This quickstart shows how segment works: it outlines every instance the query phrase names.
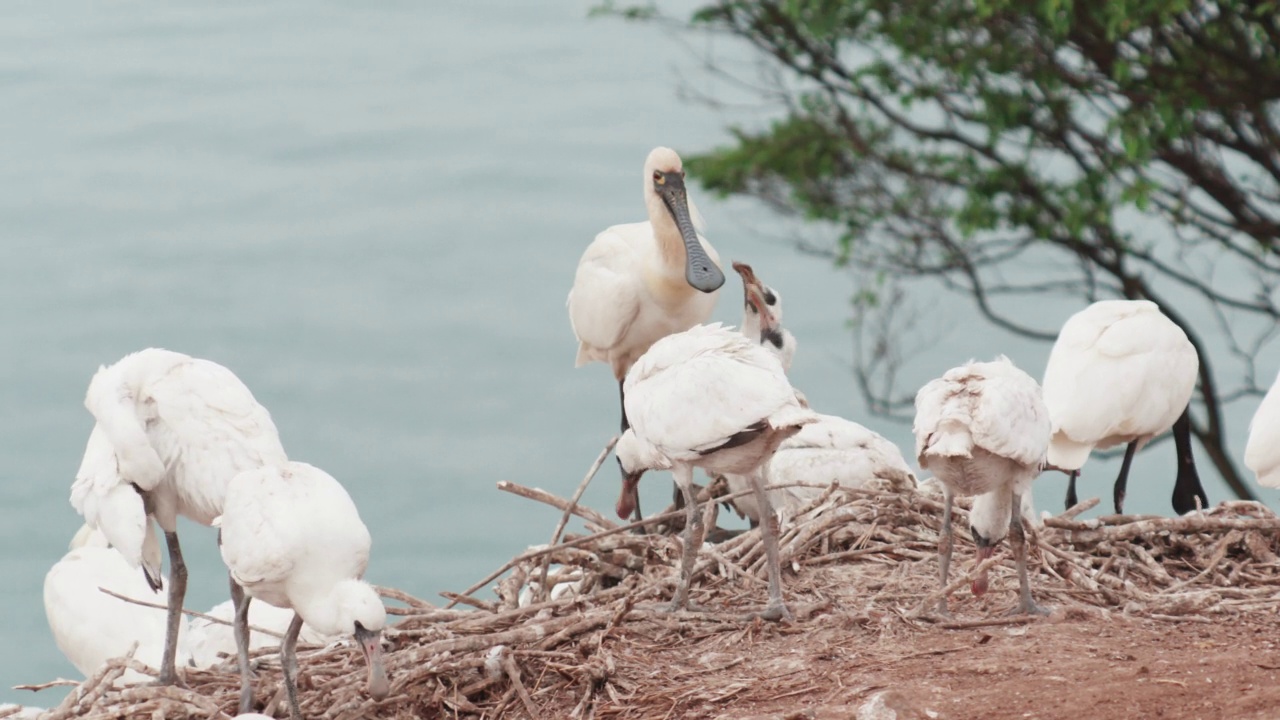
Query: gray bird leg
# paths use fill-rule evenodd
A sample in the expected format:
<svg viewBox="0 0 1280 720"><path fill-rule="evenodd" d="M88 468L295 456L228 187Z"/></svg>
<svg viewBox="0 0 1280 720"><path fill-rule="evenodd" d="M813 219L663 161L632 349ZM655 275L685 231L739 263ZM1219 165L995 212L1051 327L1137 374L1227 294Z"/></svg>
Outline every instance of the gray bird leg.
<svg viewBox="0 0 1280 720"><path fill-rule="evenodd" d="M682 535L683 550L680 575L676 592L669 609L672 612L687 609L690 580L698 549L701 543L701 515L698 511L697 503L692 486L692 468L686 465L677 465L673 473L685 496L686 525Z"/></svg>
<svg viewBox="0 0 1280 720"><path fill-rule="evenodd" d="M953 493L951 489L944 484L944 494L943 527L938 549L941 587L945 589L949 581L949 571L953 548L954 540L952 517ZM949 615L948 600L945 594L939 599L938 612L942 615Z"/></svg>
<svg viewBox="0 0 1280 720"><path fill-rule="evenodd" d="M794 619L785 605L782 595L778 540L779 532L778 518L767 496L761 471L758 467L750 476L754 494L762 519L760 524L768 571L768 606L759 616L769 620Z"/></svg>
<svg viewBox="0 0 1280 720"><path fill-rule="evenodd" d="M1018 610L1022 614L1049 615L1049 610L1036 604L1031 596L1027 565L1028 551L1028 544L1021 511L1021 495L1014 493L1010 521L1010 544L1012 545L1019 575L1020 589L1020 600Z"/></svg>
<svg viewBox="0 0 1280 720"><path fill-rule="evenodd" d="M249 641L248 612L251 599L232 577L230 583L231 594L234 610L233 634L236 642L237 654L241 683L239 714L248 714L252 712L253 684L249 658Z"/></svg>
<svg viewBox="0 0 1280 720"><path fill-rule="evenodd" d="M283 639L281 655L282 669L284 677L293 720L303 720L297 696L297 677L298 667L296 653L296 645L303 622L301 616L296 613Z"/></svg>
<svg viewBox="0 0 1280 720"><path fill-rule="evenodd" d="M160 669L160 674L156 684L167 685L182 684L177 676L175 667L178 638L187 580L187 572L176 532L165 531L165 536L170 562L170 581L169 585L165 647Z"/></svg>

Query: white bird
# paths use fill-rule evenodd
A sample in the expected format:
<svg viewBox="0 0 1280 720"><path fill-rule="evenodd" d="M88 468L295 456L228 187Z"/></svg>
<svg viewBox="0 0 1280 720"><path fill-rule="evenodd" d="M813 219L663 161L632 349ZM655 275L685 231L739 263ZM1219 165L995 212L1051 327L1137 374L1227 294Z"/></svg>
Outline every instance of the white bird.
<svg viewBox="0 0 1280 720"><path fill-rule="evenodd" d="M209 668L222 662L223 656L234 658L237 654L236 640L232 626L204 618L191 618L186 635L186 645L189 649L194 667ZM266 603L253 603L248 612L248 625L273 632L275 636L254 630L250 631L248 648L250 652L264 647L279 646L281 637L285 634L294 616L291 610L282 609ZM304 623L299 635L299 641L305 644L327 645L339 638L322 635ZM205 615L232 623L236 620L233 601L224 601L208 611Z"/></svg>
<svg viewBox="0 0 1280 720"><path fill-rule="evenodd" d="M295 612L282 644L282 662L290 704L295 720L301 719L296 686L296 643L304 622L325 636L353 636L366 658L369 669L367 691L376 701L385 698L391 689L382 662L381 635L386 622L386 610L376 591L362 579L369 559L371 537L348 493L335 478L307 463L291 462L243 472L231 481L219 525L221 553L234 581L249 595L237 612L237 641L242 682L240 712L249 712L252 701L252 685L248 664L246 613L253 598Z"/></svg>
<svg viewBox="0 0 1280 720"><path fill-rule="evenodd" d="M597 361L609 364L620 387L623 432L628 428L624 379L631 365L659 339L704 322L710 317L725 279L715 249L695 230L696 211L687 197L681 158L670 148L658 147L649 153L644 166L643 193L649 221L612 226L599 233L580 258L567 305L572 328L579 343L575 366ZM637 521L640 517L638 497L631 498Z"/></svg>
<svg viewBox="0 0 1280 720"><path fill-rule="evenodd" d="M167 622L165 611L128 602L102 592L102 588L132 599L148 602L163 602L163 596L115 550L110 548L104 535L86 525L81 528L70 544L70 551L50 568L45 578L43 592L46 617L58 648L85 677L91 677L108 659L125 656L136 642L135 660L154 668L159 668L165 647ZM189 660L185 621L180 627L177 658L184 663ZM129 669L121 677L121 683L132 684L153 679Z"/></svg>
<svg viewBox="0 0 1280 720"><path fill-rule="evenodd" d="M816 421L803 427L797 434L783 441L774 455L761 469L764 484L788 486L767 490L771 505L785 515L791 515L823 492L832 481L853 489L877 478L914 485L915 477L896 445L858 423L833 415L817 415ZM784 369L789 369L797 347L796 339L782 324L782 304L780 294L762 281L746 263L734 262L732 266L742 278L744 293L744 318L740 332L777 356ZM762 515L753 493L734 498L730 503L738 513L750 519L752 527L757 527ZM729 473L725 478L730 491L735 494L751 488L751 477Z"/></svg>
<svg viewBox="0 0 1280 720"><path fill-rule="evenodd" d="M1250 423L1249 434L1244 456L1245 465L1256 474L1257 481L1264 487L1280 487L1280 376L1264 397Z"/></svg>
<svg viewBox="0 0 1280 720"><path fill-rule="evenodd" d="M915 438L919 466L932 471L944 486L944 527L939 549L941 585L947 587L953 539L951 512L953 495L978 495L969 516L979 563L991 555L996 544L1010 533L1020 579L1020 611L1027 613L1045 613L1031 598L1026 562L1026 539L1022 516L1022 496L1029 492L1044 463L1050 437L1049 415L1037 382L1002 355L992 362L973 362L953 369L922 387L916 397ZM971 587L977 596L988 589L985 570ZM946 596L940 602L940 611L946 613Z"/></svg>
<svg viewBox="0 0 1280 720"><path fill-rule="evenodd" d="M97 421L71 492L71 504L136 569L140 564L152 588L160 589L160 556L152 525L153 519L164 532L170 559L169 609L166 646L160 667L160 684L175 682L175 656L187 575L176 531L179 514L207 527L221 511L228 482L240 471L287 460L269 413L230 370L213 362L152 347L129 355L109 367L101 367L91 380L84 404Z"/></svg>
<svg viewBox="0 0 1280 720"><path fill-rule="evenodd" d="M625 377L626 409L632 425L621 437L615 450L625 479L617 510L620 516L628 516L635 487L644 471L652 469L671 470L685 495L686 518L680 580L670 609L683 609L688 605L689 578L702 535L693 484L693 467L700 467L710 474L748 474L765 517L774 517L756 469L775 452L780 443L816 419L816 414L800 403L777 358L739 332L715 323L668 336L654 343ZM776 522L767 522L762 532L769 571L769 605L761 616L772 620L790 616L782 600Z"/></svg>
<svg viewBox="0 0 1280 720"><path fill-rule="evenodd" d="M916 479L897 446L880 435L855 422L837 416L818 414L816 421L803 427L797 434L783 441L776 452L761 469L765 484L783 486L767 490L772 507L785 517L791 516L823 493L832 482L848 488L859 488L876 479L916 486ZM753 494L738 496L732 501L735 509L756 527L763 516ZM725 476L730 492L737 493L750 489L750 478L730 473Z"/></svg>
<svg viewBox="0 0 1280 720"><path fill-rule="evenodd" d="M43 715L49 712L47 709L28 706L22 706L6 703L0 703L0 718L4 718L4 720L37 720Z"/></svg>
<svg viewBox="0 0 1280 720"><path fill-rule="evenodd" d="M1134 454L1153 439L1172 428L1179 463L1172 503L1179 515L1209 504L1196 471L1190 436L1189 404L1199 369L1198 353L1181 328L1162 313L1155 303L1143 300L1109 300L1096 302L1067 319L1052 349L1043 378L1043 394L1052 421L1053 435L1048 454L1048 466L1070 475L1066 503L1068 509L1077 503L1076 478L1093 449L1128 444L1113 491L1115 513L1122 513L1128 475Z"/></svg>

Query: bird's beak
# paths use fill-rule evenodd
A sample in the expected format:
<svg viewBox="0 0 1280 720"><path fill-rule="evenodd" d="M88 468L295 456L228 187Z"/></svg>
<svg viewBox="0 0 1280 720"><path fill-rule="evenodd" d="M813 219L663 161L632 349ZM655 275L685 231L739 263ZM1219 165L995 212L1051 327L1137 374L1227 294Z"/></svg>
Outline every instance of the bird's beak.
<svg viewBox="0 0 1280 720"><path fill-rule="evenodd" d="M381 631L369 631L360 626L353 635L365 656L369 670L368 674L367 691L370 697L376 700L386 699L390 692L390 685L384 668L381 644Z"/></svg>
<svg viewBox="0 0 1280 720"><path fill-rule="evenodd" d="M755 276L752 268L747 264L734 261L731 266L740 275L743 282L745 301L754 308L760 319L761 328L762 332L771 330L773 326L771 315L768 311L764 296L763 283Z"/></svg>
<svg viewBox="0 0 1280 720"><path fill-rule="evenodd" d="M638 505L638 483L644 472L628 473L624 471L622 477L622 488L615 509L618 517L625 520L630 518Z"/></svg>
<svg viewBox="0 0 1280 720"><path fill-rule="evenodd" d="M686 248L686 280L690 286L702 292L709 293L718 290L725 282L724 274L705 252L694 228L689 210L684 180L679 172L663 173L662 183L655 182L654 189L664 203L671 215L681 235Z"/></svg>
<svg viewBox="0 0 1280 720"><path fill-rule="evenodd" d="M971 584L971 590L974 595L979 597L986 593L988 589L988 571L984 569ZM988 545L977 547L977 562L980 563L991 557L995 546Z"/></svg>

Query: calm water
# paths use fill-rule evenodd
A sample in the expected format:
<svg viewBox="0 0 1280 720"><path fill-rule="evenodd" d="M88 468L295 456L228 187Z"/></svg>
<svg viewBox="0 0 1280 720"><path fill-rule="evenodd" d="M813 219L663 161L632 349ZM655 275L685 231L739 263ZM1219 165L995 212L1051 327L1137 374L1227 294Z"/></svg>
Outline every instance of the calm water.
<svg viewBox="0 0 1280 720"><path fill-rule="evenodd" d="M0 264L0 447L6 460L0 471L0 700L55 705L61 693L19 694L8 685L76 676L47 631L41 597L42 578L81 522L66 499L92 421L81 403L91 372L133 350L157 345L216 360L233 369L272 412L291 456L319 465L347 484L374 536L369 578L428 598L469 585L527 545L545 541L559 513L494 490L504 478L569 494L617 423L616 389L604 365L573 369L575 346L563 306L576 261L593 234L611 223L643 219L640 167L647 150L659 143L694 152L724 141L723 119L677 97L678 70L692 66L685 47L651 28L586 18L588 2L379 3L372 6L295 2L124 4L10 2L0 6L0 126L7 146L0 168L0 215L5 261ZM792 376L819 409L865 420L848 376L847 276L756 230L765 213L746 204L719 204L698 193L711 238L725 258L748 260L784 297L788 324L802 342ZM956 302L941 318L957 326L919 364L920 382L969 357L1007 351L1034 375L1041 373L1048 347L997 341ZM188 606L205 609L225 598L225 581L210 530L187 525L182 532L191 570ZM1137 463L1129 506L1135 511L1168 512L1171 447ZM612 462L587 494L589 504L610 509L618 483ZM731 276L716 317L735 323L740 316L740 287ZM1114 463L1091 463L1087 494L1108 491ZM1064 483L1049 475L1036 491L1040 506L1059 508ZM671 486L662 478L646 483L643 503L650 510L665 504ZM910 428L866 420L906 448ZM1235 419L1239 451L1247 415ZM1216 480L1207 486L1214 502L1224 496Z"/></svg>

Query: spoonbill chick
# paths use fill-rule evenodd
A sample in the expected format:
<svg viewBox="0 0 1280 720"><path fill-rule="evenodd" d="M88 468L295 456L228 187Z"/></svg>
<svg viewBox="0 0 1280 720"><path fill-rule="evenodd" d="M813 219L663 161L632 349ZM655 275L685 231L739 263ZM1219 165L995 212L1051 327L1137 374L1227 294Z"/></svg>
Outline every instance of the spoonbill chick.
<svg viewBox="0 0 1280 720"><path fill-rule="evenodd" d="M164 598L120 553L109 547L106 537L100 532L86 525L73 537L69 552L50 568L44 580L44 602L47 621L59 649L85 677L91 677L108 659L125 656L136 643L134 659L153 668L159 668L165 647L167 622L165 611L132 603L104 593L100 588L143 602L161 602ZM178 659L185 664L190 657L185 643L186 625L180 624ZM133 684L152 679L128 668L121 677L121 684Z"/></svg>
<svg viewBox="0 0 1280 720"><path fill-rule="evenodd" d="M1172 427L1178 462L1172 504L1179 515L1209 504L1196 470L1191 444L1189 406L1199 369L1198 353L1181 328L1162 313L1155 303L1143 300L1107 300L1094 303L1070 317L1063 326L1050 354L1043 380L1043 395L1052 422L1053 434L1048 453L1048 466L1069 474L1066 507L1077 504L1076 480L1091 451L1128 443L1123 462L1113 489L1114 512L1122 514L1130 465L1136 452Z"/></svg>
<svg viewBox="0 0 1280 720"><path fill-rule="evenodd" d="M739 332L715 323L667 336L654 344L628 373L625 383L627 413L632 425L620 438L615 452L625 477L616 510L621 518L632 513L636 485L646 469L671 470L684 493L686 515L680 576L671 611L687 608L691 570L702 539L701 518L693 488L693 468L700 467L711 475L732 473L750 476L755 495L764 517L774 517L757 469L774 453L780 444L817 416L800 402L775 356ZM790 616L782 599L776 521L766 523L762 532L769 573L769 604L761 617L776 619Z"/></svg>
<svg viewBox="0 0 1280 720"><path fill-rule="evenodd" d="M939 551L941 585L947 586L953 542L952 505L954 494L977 495L970 516L970 528L977 548L978 562L986 560L1006 534L1010 534L1020 580L1020 612L1031 614L1046 614L1031 598L1027 567L1027 545L1022 516L1022 499L1042 469L1050 438L1050 419L1037 382L1002 355L992 362L972 362L953 369L922 387L917 395L914 428L918 465L933 472L944 486L944 519ZM976 596L987 590L987 574L984 570L971 587ZM940 612L947 613L947 598L940 599Z"/></svg>
<svg viewBox="0 0 1280 720"><path fill-rule="evenodd" d="M374 588L362 580L369 558L371 537L348 493L335 478L307 463L291 462L247 471L236 476L228 487L224 511L219 521L221 553L235 583L242 587L247 596L237 608L236 636L241 676L240 713L249 713L252 703L252 683L248 659L248 608L254 598L295 613L283 639L281 661L294 720L302 718L297 698L297 641L304 622L324 636L353 636L368 664L367 692L376 700L384 699L391 691L382 661L381 634L386 622L386 610Z"/></svg>
<svg viewBox="0 0 1280 720"><path fill-rule="evenodd" d="M221 511L228 482L241 471L287 460L269 413L230 370L213 362L162 349L150 348L126 356L112 366L100 368L91 380L84 404L97 421L71 491L71 503L89 525L98 529L134 569L140 566L152 588L161 589L160 555L152 523L163 529L170 560L166 644L160 667L159 684L176 682L175 660L187 575L177 534L178 515L208 526Z"/></svg>
<svg viewBox="0 0 1280 720"><path fill-rule="evenodd" d="M597 361L609 364L619 385L623 432L629 427L624 379L631 365L659 339L704 322L710 317L725 279L715 249L696 232L701 221L687 195L681 158L670 148L658 147L649 152L643 171L643 195L649 218L646 222L614 225L599 233L580 258L567 305L572 328L579 343L575 366ZM629 500L638 521L640 514L638 495Z"/></svg>

